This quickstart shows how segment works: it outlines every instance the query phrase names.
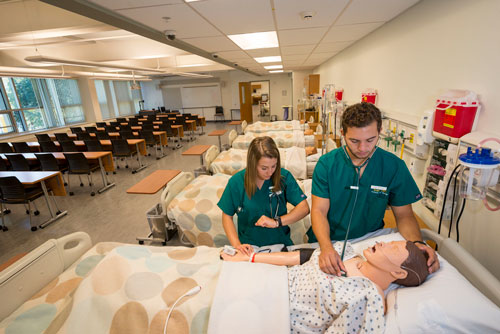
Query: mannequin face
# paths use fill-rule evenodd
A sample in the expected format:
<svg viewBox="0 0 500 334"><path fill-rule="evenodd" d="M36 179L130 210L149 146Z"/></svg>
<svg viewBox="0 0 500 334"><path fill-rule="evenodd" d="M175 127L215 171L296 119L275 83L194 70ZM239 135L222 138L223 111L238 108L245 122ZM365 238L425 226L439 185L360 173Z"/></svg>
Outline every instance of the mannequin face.
<svg viewBox="0 0 500 334"><path fill-rule="evenodd" d="M378 122L374 121L369 125L361 128L357 127L348 127L346 133L341 132L344 136L346 144L349 149L349 153L356 159L364 159L368 158L374 149L378 141L379 135L377 128L377 123Z"/></svg>
<svg viewBox="0 0 500 334"><path fill-rule="evenodd" d="M257 179L260 180L264 181L270 179L274 173L276 169L277 165L277 159L275 158L262 157L257 164Z"/></svg>
<svg viewBox="0 0 500 334"><path fill-rule="evenodd" d="M378 268L387 272L392 272L401 271L401 264L408 258L409 254L408 250L406 248L406 241L395 241L387 243L381 242L376 244L372 247L367 248L362 252L368 262L374 266Z"/></svg>

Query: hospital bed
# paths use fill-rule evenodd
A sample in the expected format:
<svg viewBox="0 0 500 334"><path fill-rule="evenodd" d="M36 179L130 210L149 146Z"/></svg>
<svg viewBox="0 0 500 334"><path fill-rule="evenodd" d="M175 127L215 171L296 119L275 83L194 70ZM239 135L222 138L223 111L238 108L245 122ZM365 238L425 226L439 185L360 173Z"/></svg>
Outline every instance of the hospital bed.
<svg viewBox="0 0 500 334"><path fill-rule="evenodd" d="M242 130L246 133L252 132L255 133L260 133L272 131L292 131L297 130L295 131L303 130L309 127L305 124L300 124L300 121L296 120L292 120L290 121L284 121L266 122L258 121L248 125L247 126L246 122L242 123Z"/></svg>
<svg viewBox="0 0 500 334"><path fill-rule="evenodd" d="M194 296L182 299L172 313L167 328L167 333L261 333L270 328L277 329L273 333L286 333L288 300L278 300L275 293L255 292L244 278L232 275L244 270L248 278L257 278L268 285L268 291L275 292L279 286L286 289L286 284L276 285L270 274L285 269L262 264L238 263L239 272L230 271L233 263L223 263L219 258L220 248L200 246L194 248L141 246L110 242L98 243L92 247L90 238L86 233L77 232L56 240L48 241L0 273L0 320L0 333L162 333L167 313L178 298L194 287L201 286L201 291ZM386 317L386 333L495 333L500 331L500 282L487 271L453 240L445 238L423 229L424 238L437 241L442 268L419 287L406 287L387 292L388 310ZM390 234L352 244L357 252L376 241L400 240L399 234ZM219 300L224 299L224 293L238 291L236 299L221 307ZM271 318L260 311L270 309L282 311L270 313ZM228 275L235 280L227 280Z"/></svg>
<svg viewBox="0 0 500 334"><path fill-rule="evenodd" d="M303 130L296 130L292 131L275 131L263 132L259 133L249 132L243 135L238 136L232 140L232 136L228 135L229 141L233 148L240 149L248 149L249 146L252 140L257 137L268 136L273 138L278 148L285 148L294 146L298 147L315 146L315 139L314 135L304 135Z"/></svg>

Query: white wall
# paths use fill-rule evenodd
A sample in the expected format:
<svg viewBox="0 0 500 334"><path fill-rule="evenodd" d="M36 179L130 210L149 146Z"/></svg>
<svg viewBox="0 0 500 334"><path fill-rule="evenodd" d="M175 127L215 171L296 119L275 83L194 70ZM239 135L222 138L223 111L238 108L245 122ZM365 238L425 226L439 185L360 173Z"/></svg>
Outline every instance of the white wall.
<svg viewBox="0 0 500 334"><path fill-rule="evenodd" d="M146 110L150 110L154 108L156 109L159 107L164 106L164 99L162 95L162 91L159 87L160 81L158 80L154 80L150 81L146 81L140 82L142 94L144 102L144 107Z"/></svg>
<svg viewBox="0 0 500 334"><path fill-rule="evenodd" d="M321 87L330 82L344 87L344 95L349 103L359 102L362 90L369 87L378 89L379 95L378 106L385 112L400 114L401 118L418 119L425 109L432 109L436 99L446 89L468 89L478 93L482 106L477 130L496 133L500 138L500 99L497 92L500 86L500 22L497 17L500 12L500 1L494 0L424 0L320 66L314 72L320 74ZM460 224L460 243L498 278L500 278L500 244L497 239L500 234L500 212L488 212L481 204L469 201ZM415 210L431 228L437 229L437 222L422 205L416 204ZM415 178L422 190L425 175Z"/></svg>

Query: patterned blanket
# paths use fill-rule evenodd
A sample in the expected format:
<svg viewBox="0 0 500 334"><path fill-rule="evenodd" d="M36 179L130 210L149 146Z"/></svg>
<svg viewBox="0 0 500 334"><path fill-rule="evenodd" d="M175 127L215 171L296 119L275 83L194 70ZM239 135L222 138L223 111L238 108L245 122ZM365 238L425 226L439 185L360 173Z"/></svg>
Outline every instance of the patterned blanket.
<svg viewBox="0 0 500 334"><path fill-rule="evenodd" d="M273 138L276 144L280 148L285 148L294 146L299 147L305 147L305 140L304 136L303 131L299 130L292 131L272 131L259 133L249 132L244 135L240 135L234 140L232 144L233 148L240 149L248 149L249 146L252 140L257 137L266 136Z"/></svg>
<svg viewBox="0 0 500 334"><path fill-rule="evenodd" d="M252 132L256 133L260 133L272 131L286 131L301 130L301 123L297 120L293 120L291 121L287 121L265 122L257 121L247 126L244 130L245 133Z"/></svg>

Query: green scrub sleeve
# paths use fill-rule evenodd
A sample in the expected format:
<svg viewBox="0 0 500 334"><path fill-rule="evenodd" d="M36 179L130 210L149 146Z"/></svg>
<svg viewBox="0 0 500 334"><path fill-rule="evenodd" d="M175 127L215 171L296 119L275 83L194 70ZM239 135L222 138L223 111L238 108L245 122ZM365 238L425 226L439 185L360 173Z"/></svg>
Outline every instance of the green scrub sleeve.
<svg viewBox="0 0 500 334"><path fill-rule="evenodd" d="M287 202L290 203L295 206L307 198L297 183L296 179L293 176L290 172L287 172L284 179L285 187L286 187L285 196Z"/></svg>
<svg viewBox="0 0 500 334"><path fill-rule="evenodd" d="M403 160L398 160L398 169L393 181L391 185L391 190L389 196L388 204L392 206L402 206L414 203L421 199L422 195L412 176Z"/></svg>
<svg viewBox="0 0 500 334"><path fill-rule="evenodd" d="M323 198L330 199L330 191L328 183L328 169L326 163L326 159L324 159L327 155L323 155L319 160L315 168L313 173L312 184L312 195L317 196Z"/></svg>
<svg viewBox="0 0 500 334"><path fill-rule="evenodd" d="M238 181L233 175L229 180L219 201L217 204L220 209L226 214L230 216L234 216L237 211L241 201L241 194L239 189L243 188L243 184L238 188Z"/></svg>

